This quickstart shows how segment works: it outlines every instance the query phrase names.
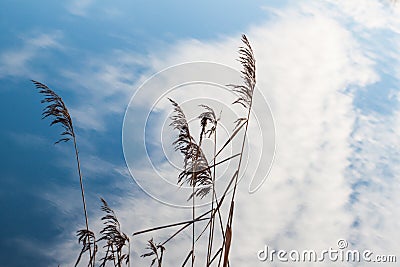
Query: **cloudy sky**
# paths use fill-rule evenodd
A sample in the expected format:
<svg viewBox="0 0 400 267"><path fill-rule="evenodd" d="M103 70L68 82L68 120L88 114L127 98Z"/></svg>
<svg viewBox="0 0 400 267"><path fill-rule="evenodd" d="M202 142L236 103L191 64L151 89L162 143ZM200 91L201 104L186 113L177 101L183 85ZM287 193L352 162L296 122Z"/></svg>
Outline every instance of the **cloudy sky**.
<svg viewBox="0 0 400 267"><path fill-rule="evenodd" d="M0 4L0 99L1 145L0 206L1 210L0 251L2 266L71 266L80 248L75 238L75 231L84 226L73 148L70 143L54 145L61 128L48 126L50 121L41 119L40 97L29 79L39 80L58 92L68 105L75 124L84 177L90 220L95 230L101 228L100 197L104 197L116 211L127 234L149 227L190 217L190 210L165 204L181 204L183 198L161 185L157 178L165 178L162 183L173 182L179 172L172 166L181 164L181 156L173 152L170 142L173 135L166 119L172 110L165 97L174 97L191 117L196 115L197 100L205 100L219 112L228 135L236 111L224 89L214 84L227 85L241 67L236 60L241 33L245 33L252 44L257 62L258 91L249 135L247 168L240 186L235 215L231 266L314 266L310 263L259 262L257 252L265 246L278 250L323 250L336 247L339 239L345 239L350 249L371 250L376 255L396 255L400 261L400 177L399 173L400 145L400 5L389 0L297 1L202 1L189 4L183 1L102 1L86 0L50 1L2 0ZM165 266L180 266L191 244L188 233L167 246ZM253 194L248 194L249 182L258 166L262 175L268 171L273 155L274 162L265 183ZM149 236L133 239L132 260L136 266L148 266L150 262L139 257ZM208 82L199 89L194 84L172 91L167 90L180 83L199 80ZM324 262L317 266L381 266L376 263L349 264ZM161 241L169 232L152 235ZM192 65L179 65L187 62L203 62ZM212 66L202 67L205 62L214 62ZM156 74L168 68L165 76ZM225 168L223 173L228 175L230 168Z"/></svg>

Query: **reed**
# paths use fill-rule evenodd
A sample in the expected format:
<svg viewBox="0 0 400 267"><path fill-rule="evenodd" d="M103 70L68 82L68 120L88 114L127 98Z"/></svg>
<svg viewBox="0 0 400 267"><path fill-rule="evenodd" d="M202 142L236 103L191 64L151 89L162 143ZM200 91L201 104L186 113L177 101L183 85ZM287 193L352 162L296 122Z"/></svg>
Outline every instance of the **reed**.
<svg viewBox="0 0 400 267"><path fill-rule="evenodd" d="M246 116L237 118L234 129L229 138L219 147L217 143L217 130L221 116L217 117L213 109L206 105L200 105L204 110L198 117L200 124L200 134L198 144L191 133L184 111L176 101L169 99L172 105L173 112L170 125L178 134L172 145L183 157L183 170L177 176L177 185L187 184L193 189L187 200L192 202L191 210L192 220L184 221L149 228L133 233L135 238L145 233L153 233L163 229L175 229L165 241L157 243L152 238L148 240L146 250L150 251L142 254L142 258L151 257L150 266L162 266L166 249L165 245L177 236L191 228L191 244L189 252L182 257L182 266L186 266L190 261L192 267L202 259L196 259L196 244L202 237L207 236L205 251L206 257L202 265L209 266L230 266L230 252L232 241L234 212L237 193L238 179L241 173L242 160L246 141L256 82L256 70L254 54L249 41L246 36L242 35L242 45L239 49L239 61L242 66L241 74L244 84L236 85L228 85L239 97L231 104L239 105L244 109ZM89 223L79 156L76 139L71 117L66 106L61 97L45 85L36 81L32 81L44 97L41 102L47 104L43 111L43 118L52 117L51 125L61 125L64 130L56 143L73 141L81 190L81 194L86 228L81 230L77 231L78 242L82 244L82 248L78 256L75 267L81 262L82 257L85 253L89 253L88 267L94 267L97 262L100 267L111 265L118 267L130 265L130 238L121 229L121 225L114 211L102 197L101 211L105 214L101 219L104 227L100 232L100 238L96 239L94 232L89 229ZM234 159L238 159L234 174L227 179L227 184L221 193L216 192L215 182L218 166ZM220 155L234 139L239 138L239 133L243 133L239 152L224 159L220 159ZM212 160L208 160L202 148L204 138L213 138L214 143ZM210 203L207 211L197 216L196 199L210 197ZM104 250L101 258L97 260L98 244L102 244ZM202 225L203 230L197 234L195 225ZM220 236L221 243L217 244L216 235ZM227 201L230 190L232 194L229 201ZM221 209L227 207L225 212Z"/></svg>
<svg viewBox="0 0 400 267"><path fill-rule="evenodd" d="M40 94L44 96L40 103L46 104L42 114L43 115L42 119L50 117L52 120L49 126L56 125L61 125L64 130L61 134L61 137L55 144L62 142L69 142L72 138L74 147L80 186L86 228L77 232L78 239L79 243L82 243L82 249L75 266L79 263L81 257L85 252L89 252L89 266L94 266L94 264L96 249L94 234L93 232L89 230L89 223L84 188L78 149L77 145L75 132L70 114L62 98L47 86L44 84L34 80L31 80L39 91Z"/></svg>
<svg viewBox="0 0 400 267"><path fill-rule="evenodd" d="M101 210L106 214L100 219L103 221L104 227L100 232L101 236L102 235L99 241L105 241L104 249L106 249L105 256L101 260L100 267L106 266L106 263L111 261L116 266L121 267L124 261L129 267L130 261L130 239L126 234L121 231L121 226L119 221L114 211L109 206L107 202L102 198L101 199L102 205ZM128 247L127 252L123 251L124 247Z"/></svg>
<svg viewBox="0 0 400 267"><path fill-rule="evenodd" d="M205 110L198 118L200 122L200 135L198 145L192 135L183 110L178 103L170 98L174 111L171 117L171 126L179 133L173 144L176 150L182 153L184 169L178 176L178 184L188 183L194 189L189 197L192 201L192 220L184 223L182 227L164 242L163 245L190 226L192 226L192 248L184 259L182 267L186 265L191 258L191 266L194 266L195 258L195 244L203 235L207 228L209 229L207 244L207 256L205 260L205 265L210 266L215 263L219 266L225 267L230 265L229 261L233 232L232 228L234 215L235 202L237 191L238 179L241 173L242 160L247 136L249 122L253 100L253 95L256 83L256 76L255 57L248 38L242 34L242 45L239 49L239 61L242 66L241 75L244 83L239 85L232 84L228 85L239 97L231 104L242 106L247 116L238 118L235 122L235 127L231 135L219 149L217 149L217 126L220 119L216 117L214 110L205 105L201 105ZM216 167L237 157L239 158L235 171L220 198L215 189ZM241 143L240 152L225 159L217 161L218 157L234 139L238 138L240 132L244 132ZM195 197L206 197L211 192L210 210L195 218ZM214 139L214 153L212 161L208 161L201 149L203 138L211 138L212 135ZM222 243L213 254L215 231L215 221L217 217L220 225L219 233L222 238ZM229 202L225 226L221 213L221 208L228 193L232 188L232 195ZM201 222L206 215L210 215L206 225L201 233L196 236L195 224ZM149 231L174 227L182 224L178 223L149 229ZM212 126L207 128L208 124ZM141 232L149 232L145 230Z"/></svg>

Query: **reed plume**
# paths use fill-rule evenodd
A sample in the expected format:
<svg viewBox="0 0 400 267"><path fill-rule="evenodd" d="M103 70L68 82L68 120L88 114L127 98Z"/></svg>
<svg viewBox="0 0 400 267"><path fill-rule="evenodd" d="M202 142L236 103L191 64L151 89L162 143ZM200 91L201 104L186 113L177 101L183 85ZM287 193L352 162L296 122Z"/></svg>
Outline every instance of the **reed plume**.
<svg viewBox="0 0 400 267"><path fill-rule="evenodd" d="M44 84L34 80L31 80L35 86L44 97L40 103L47 104L43 110L42 119L49 117L53 118L49 126L56 125L61 125L64 130L61 134L61 138L54 143L67 142L72 139L73 141L76 159L80 185L82 201L84 213L86 229L77 231L78 242L83 244L83 248L76 264L77 265L83 253L88 251L90 255L89 256L90 261L88 266L94 266L95 252L96 254L95 240L93 232L89 230L89 225L86 204L85 195L78 151L75 132L70 114L62 98L47 86Z"/></svg>
<svg viewBox="0 0 400 267"><path fill-rule="evenodd" d="M157 261L157 267L161 267L162 265L163 256L165 249L165 247L161 244L156 244L153 240L153 238L151 238L148 242L146 249L151 251L140 256L143 257L143 258L153 256L150 267L151 266L153 266Z"/></svg>
<svg viewBox="0 0 400 267"><path fill-rule="evenodd" d="M198 106L205 108L204 109L206 110L200 114L198 118L200 119L201 130L200 137L200 143L199 141L200 144L203 136L210 138L212 134L214 134L216 130L216 126L218 121L219 121L219 118L217 118L215 113L213 109L206 105L202 104ZM207 130L207 126L209 122L212 125L210 129Z"/></svg>
<svg viewBox="0 0 400 267"><path fill-rule="evenodd" d="M81 257L88 251L92 253L90 253L88 266L95 266L95 256L97 252L97 247L96 242L95 235L92 231L84 229L82 229L77 231L78 242L82 244L82 248L75 264L75 267L80 263L81 259Z"/></svg>
<svg viewBox="0 0 400 267"><path fill-rule="evenodd" d="M55 142L56 144L60 142L66 142L75 137L72 121L71 117L66 106L61 97L52 90L45 85L39 82L32 80L37 89L41 89L38 92L44 96L40 103L46 103L47 105L43 110L42 116L43 115L42 119L49 117L53 117L53 119L49 126L59 124L62 126L64 130L61 134L62 138Z"/></svg>
<svg viewBox="0 0 400 267"><path fill-rule="evenodd" d="M248 124L250 117L253 100L253 95L256 83L256 62L253 51L247 37L243 33L242 38L243 46L239 47L239 61L242 65L241 76L243 81L243 85L229 85L232 89L235 92L239 95L237 100L234 101L233 104L239 104L247 110L247 118L239 118L236 122L236 129L241 129L245 124L245 127L239 160L237 169L233 177L234 179L234 187L231 200L225 232L225 238L222 247L224 254L223 267L229 266L229 255L232 237L232 228L234 209L235 200L238 181L243 155L248 128Z"/></svg>
<svg viewBox="0 0 400 267"><path fill-rule="evenodd" d="M102 263L101 262L100 267L105 267L107 262L113 262L114 266L121 267L122 263L129 264L130 262L130 242L129 238L126 234L121 231L121 226L119 221L115 213L109 206L107 202L102 198L101 199L102 205L101 210L106 213L101 219L105 225L103 229L100 231L101 237L98 241L105 241L107 245L103 245L106 250L105 256L101 259ZM124 253L123 249L126 245L128 248L128 253Z"/></svg>
<svg viewBox="0 0 400 267"><path fill-rule="evenodd" d="M233 91L237 93L240 96L232 104L239 104L248 109L251 109L253 94L256 83L256 68L255 64L256 62L253 51L247 37L243 33L242 38L243 45L239 49L239 61L242 65L241 76L243 80L243 85L238 85L230 84L229 86L233 88Z"/></svg>
<svg viewBox="0 0 400 267"><path fill-rule="evenodd" d="M184 158L184 170L178 175L178 184L188 183L188 184L196 189L189 197L189 200L195 196L203 198L205 196L210 192L212 183L212 177L208 162L202 150L190 133L189 126L185 114L179 105L173 100L169 99L174 107L174 113L170 118L172 121L170 126L179 131L178 137L173 143L176 151L180 151Z"/></svg>

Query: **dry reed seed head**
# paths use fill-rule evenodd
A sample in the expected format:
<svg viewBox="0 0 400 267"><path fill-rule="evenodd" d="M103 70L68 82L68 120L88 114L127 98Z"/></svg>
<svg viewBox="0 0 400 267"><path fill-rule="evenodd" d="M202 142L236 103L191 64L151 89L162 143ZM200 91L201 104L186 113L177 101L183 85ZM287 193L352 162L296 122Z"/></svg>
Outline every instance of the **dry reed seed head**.
<svg viewBox="0 0 400 267"><path fill-rule="evenodd" d="M95 234L91 231L86 229L82 229L77 231L78 243L83 242L84 244L88 244L87 241L90 240L94 240L95 238ZM87 238L88 236L89 238L89 239Z"/></svg>
<svg viewBox="0 0 400 267"><path fill-rule="evenodd" d="M179 131L178 137L173 143L175 150L180 151L184 157L184 170L178 175L178 184L186 183L193 187L196 187L195 192L190 195L189 199L195 196L202 197L206 196L210 191L212 183L212 177L208 162L202 150L191 135L190 132L186 117L181 107L173 99L169 99L174 107L174 113L170 118L172 121L170 126ZM215 113L208 110L207 119L213 117L212 113L214 113L214 119L215 117Z"/></svg>
<svg viewBox="0 0 400 267"><path fill-rule="evenodd" d="M195 141L193 137L192 137L190 133L188 124L184 113L180 106L173 100L169 98L168 98L174 107L173 115L170 118L172 122L170 124L173 128L179 131L178 137L173 143L174 146L176 151L181 151L181 153L185 155L185 156L189 154L191 148L189 144L194 143L195 143Z"/></svg>
<svg viewBox="0 0 400 267"><path fill-rule="evenodd" d="M219 121L219 117L218 120L213 109L206 105L202 104L198 106L205 108L203 109L207 110L200 114L200 116L198 117L200 120L201 127L201 131L200 138L204 137L203 136L203 135L209 138L210 138L213 133L215 132L217 123ZM208 123L212 124L211 128L207 130L206 129Z"/></svg>
<svg viewBox="0 0 400 267"><path fill-rule="evenodd" d="M43 110L42 115L43 115L42 119L49 117L53 119L50 125L60 124L64 130L61 134L62 138L59 139L56 143L62 142L66 142L75 137L74 132L72 121L71 117L66 106L61 97L48 87L44 84L34 80L31 80L39 91L44 97L40 102L47 104Z"/></svg>
<svg viewBox="0 0 400 267"><path fill-rule="evenodd" d="M256 82L256 73L255 58L250 44L246 36L247 35L242 34L242 40L243 46L239 47L239 59L238 59L242 66L241 72L243 81L243 85L231 85L233 84L227 85L235 92L239 95L238 99L233 102L233 104L239 104L248 109L251 105L254 90Z"/></svg>
<svg viewBox="0 0 400 267"><path fill-rule="evenodd" d="M82 257L86 252L90 252L91 254L91 259L90 257L88 266L91 266L95 257L95 255L97 252L97 248L94 231L93 233L92 231L86 229L82 229L77 231L78 243L81 244L82 242L82 248L75 265L76 266L78 265Z"/></svg>
<svg viewBox="0 0 400 267"><path fill-rule="evenodd" d="M72 121L71 117L67 108L61 97L48 87L44 84L34 80L30 80L44 97L40 102L48 105L43 108L42 119L49 117L53 118L52 119L50 126L58 124L62 126L64 130L61 134L62 138L55 142L56 144L60 142L66 142L75 137ZM80 261L83 254L89 251L90 257L88 266L94 266L95 255L97 252L97 247L96 243L95 234L88 229L86 210L84 197L82 188L82 194L85 213L86 223L86 229L81 230L77 231L78 243L82 243L82 249L79 255L75 265L76 267ZM78 167L79 173L80 173L78 156L77 155ZM82 179L81 181L81 188L82 186ZM77 153L76 146L75 148Z"/></svg>
<svg viewBox="0 0 400 267"><path fill-rule="evenodd" d="M101 236L100 241L104 240L107 244L102 247L107 249L105 256L102 259L104 267L107 261L114 261L115 258L119 262L125 261L127 264L129 261L129 251L127 254L122 252L123 249L130 241L127 235L121 231L120 223L114 211L109 206L107 202L102 198L100 198L102 203L101 210L107 214L100 219L103 221L104 227L100 232Z"/></svg>
<svg viewBox="0 0 400 267"><path fill-rule="evenodd" d="M157 262L160 267L161 265L164 251L166 250L165 248L161 243L157 244L153 241L153 238L151 238L148 242L146 248L148 250L150 250L150 252L140 255L144 258L147 257L154 256L154 257L151 262L151 265L149 266L152 266ZM160 250L160 255L159 253Z"/></svg>

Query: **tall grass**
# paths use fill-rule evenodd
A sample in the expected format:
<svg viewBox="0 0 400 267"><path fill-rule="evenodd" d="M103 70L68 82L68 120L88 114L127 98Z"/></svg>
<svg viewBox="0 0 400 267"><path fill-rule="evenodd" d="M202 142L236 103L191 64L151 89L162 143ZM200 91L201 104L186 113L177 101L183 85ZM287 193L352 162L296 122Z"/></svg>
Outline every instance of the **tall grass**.
<svg viewBox="0 0 400 267"><path fill-rule="evenodd" d="M48 117L52 119L50 126L51 125L61 125L64 130L61 134L61 138L55 142L57 144L61 142L69 142L72 138L73 142L79 178L83 208L86 228L77 232L79 242L82 243L82 249L75 266L79 263L81 257L85 252L89 252L89 266L94 266L96 250L95 238L93 232L89 230L89 224L86 204L84 187L83 182L78 149L72 119L66 106L62 98L47 86L37 81L32 80L37 89L39 89L39 93L44 97L40 102L46 105L42 112L43 119Z"/></svg>
<svg viewBox="0 0 400 267"><path fill-rule="evenodd" d="M232 228L233 224L235 203L237 192L238 179L241 174L241 169L253 99L253 94L256 83L256 76L255 57L248 38L242 34L242 45L239 49L239 61L243 68L241 72L243 81L241 85L232 84L228 85L239 97L231 104L240 105L244 110L247 116L238 118L235 122L236 126L230 136L218 150L217 143L217 128L220 118L216 117L214 110L203 104L204 112L199 115L200 125L199 143L197 143L191 133L183 110L178 103L170 99L173 106L174 112L171 118L171 126L179 133L173 144L176 150L181 152L183 156L183 170L178 177L178 184L186 182L193 188L192 193L189 197L192 201L192 220L148 229L134 233L136 235L173 227L182 226L165 241L159 245L164 246L167 242L192 225L191 237L192 241L191 249L183 260L183 266L187 265L191 258L191 266L195 265L196 254L195 244L209 228L206 249L207 253L204 262L204 266L230 266L230 252L233 233ZM222 194L218 196L215 186L216 166L238 157L238 164ZM241 143L240 152L225 159L217 161L218 157L234 139L238 138L240 132L243 132ZM211 193L210 207L206 212L196 217L195 212L196 208L194 199L205 197ZM203 138L214 138L213 159L208 161L202 150L202 144ZM228 206L227 215L223 218L221 208L231 190L232 194ZM203 231L196 235L195 224L205 221L207 222ZM215 234L220 234L221 244L216 244ZM215 227L216 221L220 227Z"/></svg>
<svg viewBox="0 0 400 267"><path fill-rule="evenodd" d="M134 238L146 233L154 233L163 229L170 229L171 233L167 239L157 243L152 238L148 241L146 250L150 251L142 254L143 258L151 257L150 265L161 267L165 258L166 244L177 236L184 232L190 232L191 238L190 250L182 256L182 266L192 265L221 266L230 266L230 254L233 232L233 224L235 205L237 194L238 179L241 173L241 169L253 99L253 94L256 82L256 71L253 51L246 36L242 35L242 45L239 49L239 61L243 68L241 72L243 81L242 85L228 85L239 97L231 104L239 105L244 109L246 116L239 118L235 121L236 125L230 137L219 147L217 143L217 130L220 119L211 107L202 104L203 111L198 117L200 128L199 143L192 135L184 111L176 101L169 99L173 109L170 126L178 133L173 145L176 151L180 152L183 157L183 170L176 179L179 185L187 184L193 189L187 199L192 202L191 212L191 220L178 222L146 229L133 233ZM44 97L42 102L47 104L43 112L43 118L52 117L51 125L60 124L64 130L61 139L55 143L73 140L79 178L86 229L77 231L78 241L83 245L75 265L76 267L81 261L83 254L88 253L89 257L87 266L94 267L97 262L99 267L110 265L119 266L130 265L130 238L121 229L121 225L115 213L104 199L101 199L102 205L101 209L106 214L101 219L105 227L100 232L100 238L96 239L94 232L90 231L82 176L76 138L71 117L66 106L60 96L40 82L32 81ZM227 184L221 193L217 192L215 184L218 166L234 159L239 160L232 176L226 178ZM234 140L240 137L239 133L243 133L239 152L224 159L220 159L221 154ZM214 142L212 159L208 160L202 148L204 138L212 138ZM196 259L196 243L202 238L206 238L206 247L202 248L206 253L206 257L202 259ZM197 214L196 200L207 197L211 200L207 210L199 215ZM96 258L99 243L103 243L103 253L100 259ZM196 232L196 225L202 226L202 231ZM227 201L229 191L232 191L231 198ZM227 208L225 212L222 207Z"/></svg>

